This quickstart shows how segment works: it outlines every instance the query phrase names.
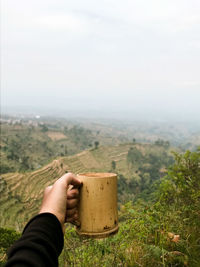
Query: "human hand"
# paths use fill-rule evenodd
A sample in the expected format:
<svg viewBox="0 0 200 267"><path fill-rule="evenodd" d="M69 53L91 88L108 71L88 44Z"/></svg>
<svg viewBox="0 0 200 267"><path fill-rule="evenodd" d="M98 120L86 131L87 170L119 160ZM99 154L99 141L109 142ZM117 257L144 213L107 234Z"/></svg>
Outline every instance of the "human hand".
<svg viewBox="0 0 200 267"><path fill-rule="evenodd" d="M83 184L71 173L67 173L57 180L53 185L54 186L49 186L45 189L42 203L41 208L39 213L41 213L48 212L53 214L57 217L61 224L64 233L64 223L67 222L75 223L77 224L78 217L78 213L77 206L79 199L79 192L78 188ZM69 186L71 185L73 186L70 190Z"/></svg>

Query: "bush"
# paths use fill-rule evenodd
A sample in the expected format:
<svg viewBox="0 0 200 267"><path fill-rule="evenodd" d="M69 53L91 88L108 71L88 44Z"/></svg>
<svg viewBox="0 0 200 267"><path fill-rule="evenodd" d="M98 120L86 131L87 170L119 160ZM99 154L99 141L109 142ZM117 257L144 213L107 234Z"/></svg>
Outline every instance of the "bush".
<svg viewBox="0 0 200 267"><path fill-rule="evenodd" d="M195 267L199 266L200 258L199 235L200 237L200 214L199 210L200 204L200 150L195 152L188 151L184 154L175 154L176 163L170 168L167 176L163 178L161 183L158 183L156 194L153 194L154 198L153 204L138 199L133 205L131 201L126 204L121 206L119 213L120 226L119 231L115 236L100 240L93 240L80 237L76 235L75 231L72 227L68 227L65 234L65 247L60 258L60 266L65 266L66 262L69 266L146 266L150 267L163 266L188 266ZM120 177L119 189L121 190L127 186L123 177Z"/></svg>
<svg viewBox="0 0 200 267"><path fill-rule="evenodd" d="M6 254L8 250L12 245L15 241L19 239L21 235L19 233L12 229L2 228L0 228L0 266L5 266Z"/></svg>

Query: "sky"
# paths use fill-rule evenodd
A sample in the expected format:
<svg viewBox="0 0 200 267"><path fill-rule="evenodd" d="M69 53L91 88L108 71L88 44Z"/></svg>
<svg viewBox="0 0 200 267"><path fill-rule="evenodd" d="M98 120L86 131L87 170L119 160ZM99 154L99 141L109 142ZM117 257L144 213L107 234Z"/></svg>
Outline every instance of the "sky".
<svg viewBox="0 0 200 267"><path fill-rule="evenodd" d="M1 104L5 110L16 107L57 111L63 112L67 111L106 114L143 114L166 114L199 117L200 113L200 0L103 0L99 1L93 0L31 0L1 0Z"/></svg>

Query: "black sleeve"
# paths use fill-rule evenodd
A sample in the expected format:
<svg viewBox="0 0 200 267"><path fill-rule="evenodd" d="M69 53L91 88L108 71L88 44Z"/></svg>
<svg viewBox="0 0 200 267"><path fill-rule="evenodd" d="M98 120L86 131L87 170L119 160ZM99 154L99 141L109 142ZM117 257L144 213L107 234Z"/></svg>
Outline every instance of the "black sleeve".
<svg viewBox="0 0 200 267"><path fill-rule="evenodd" d="M30 220L26 226L23 232L22 236L10 249L8 253L8 260L5 267L11 266L16 267L35 266L33 267L46 266L50 267L53 266L58 266L58 258L63 248L64 241L62 229L61 225L59 221L56 216L50 213L41 213Z"/></svg>

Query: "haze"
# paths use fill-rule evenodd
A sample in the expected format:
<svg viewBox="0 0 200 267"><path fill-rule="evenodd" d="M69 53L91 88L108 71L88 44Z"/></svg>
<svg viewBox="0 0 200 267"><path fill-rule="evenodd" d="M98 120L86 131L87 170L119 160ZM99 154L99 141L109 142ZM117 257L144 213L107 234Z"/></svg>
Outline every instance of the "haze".
<svg viewBox="0 0 200 267"><path fill-rule="evenodd" d="M34 110L59 111L61 113L66 111L109 116L126 116L134 113L147 115L152 114L161 117L167 115L199 119L200 111L200 5L199 0L123 0L92 1L36 0L32 1L22 0L1 0L1 9L1 102L4 113L13 108Z"/></svg>

